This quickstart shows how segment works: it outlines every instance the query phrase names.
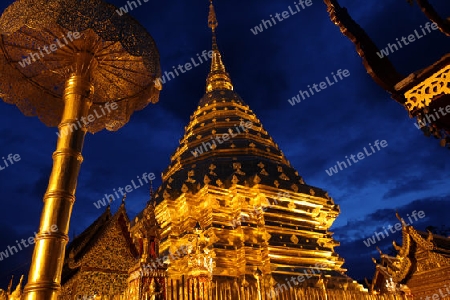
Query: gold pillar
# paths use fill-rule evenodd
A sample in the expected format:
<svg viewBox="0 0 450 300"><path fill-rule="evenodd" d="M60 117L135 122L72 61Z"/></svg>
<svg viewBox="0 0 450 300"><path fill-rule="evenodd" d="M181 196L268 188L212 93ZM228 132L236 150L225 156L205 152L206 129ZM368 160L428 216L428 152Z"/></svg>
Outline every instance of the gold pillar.
<svg viewBox="0 0 450 300"><path fill-rule="evenodd" d="M28 282L24 291L24 300L56 300L61 287L61 275L65 254L65 248L67 244L70 219L75 198L75 193L79 171L83 159L81 153L86 132L86 128L81 120L82 117L87 117L92 101L87 97L93 92L93 88L89 81L88 70L92 67L91 63L92 57L88 54L82 53L77 56L76 73L70 76L65 85L64 97L64 109L62 119L59 128L60 135L57 142L56 150L53 155L53 166L47 190L44 196L44 206L41 216L39 231L37 236L28 278Z"/></svg>

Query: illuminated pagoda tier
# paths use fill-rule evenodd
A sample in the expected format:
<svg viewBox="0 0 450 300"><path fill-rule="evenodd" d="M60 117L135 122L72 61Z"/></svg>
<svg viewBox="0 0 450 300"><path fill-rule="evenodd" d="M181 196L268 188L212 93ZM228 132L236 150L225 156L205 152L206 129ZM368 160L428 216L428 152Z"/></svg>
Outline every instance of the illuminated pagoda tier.
<svg viewBox="0 0 450 300"><path fill-rule="evenodd" d="M405 107L411 117L415 117L421 129L426 136L433 136L439 139L441 146L450 148L450 53L448 53L431 65L416 71L407 76L399 73L386 55L380 58L380 50L360 25L351 17L346 8L341 7L338 0L324 0L327 6L331 21L339 27L342 33L350 39L355 45L357 52L361 57L365 68L374 81L391 94L392 98ZM435 24L427 23L421 30L415 31L415 35L409 35L408 40L422 37L433 29L437 29L446 36L450 36L450 18L443 18L427 0L408 0L409 4L417 3L421 10L429 20ZM389 46L389 50L393 51L402 47L399 41ZM438 47L442 45L428 45Z"/></svg>
<svg viewBox="0 0 450 300"><path fill-rule="evenodd" d="M233 85L223 63L217 45L215 33L217 22L212 2L208 22L213 34L213 53L211 69L206 82L206 92L192 116L178 147L171 157L171 163L162 176L162 184L155 193L156 208L151 203L136 219L131 231L143 235L146 220L154 217L159 229L159 254L167 264L167 299L298 299L303 296L312 299L369 299L370 295L361 286L345 275L342 266L345 261L335 253L334 248L339 245L328 230L338 215L339 208L324 190L306 184L289 162L253 112L233 89ZM297 284L290 278L298 278Z"/></svg>
<svg viewBox="0 0 450 300"><path fill-rule="evenodd" d="M376 264L376 272L372 282L371 290L381 293L392 292L400 290L404 290L411 294L414 299L431 299L435 293L440 296L434 299L450 300L450 238L427 232L418 231L412 226L405 224L405 222L399 218L402 222L402 241L400 246L393 242L397 254L393 256L381 253L381 260L378 261L374 260Z"/></svg>

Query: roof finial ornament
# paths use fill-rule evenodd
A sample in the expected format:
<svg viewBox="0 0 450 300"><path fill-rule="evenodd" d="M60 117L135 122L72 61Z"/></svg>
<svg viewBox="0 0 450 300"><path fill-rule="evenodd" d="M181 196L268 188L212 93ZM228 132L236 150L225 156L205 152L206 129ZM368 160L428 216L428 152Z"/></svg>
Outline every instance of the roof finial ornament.
<svg viewBox="0 0 450 300"><path fill-rule="evenodd" d="M208 27L211 28L213 37L213 50L217 50L218 49L217 44L215 29L217 28L218 24L218 23L214 7L213 2L213 0L210 0L209 14L208 19Z"/></svg>
<svg viewBox="0 0 450 300"><path fill-rule="evenodd" d="M150 179L150 195L149 204L153 199L153 203L152 203L155 208L156 206L156 201L154 195L153 184L153 180Z"/></svg>
<svg viewBox="0 0 450 300"><path fill-rule="evenodd" d="M210 3L208 19L208 26L212 31L212 54L211 69L207 79L207 93L216 90L233 90L233 86L230 79L228 74L222 61L221 55L218 49L216 34L216 30L218 23L214 7L212 0L210 0Z"/></svg>
<svg viewBox="0 0 450 300"><path fill-rule="evenodd" d="M123 196L122 201L122 205L125 205L125 201L127 196L126 197L126 192Z"/></svg>

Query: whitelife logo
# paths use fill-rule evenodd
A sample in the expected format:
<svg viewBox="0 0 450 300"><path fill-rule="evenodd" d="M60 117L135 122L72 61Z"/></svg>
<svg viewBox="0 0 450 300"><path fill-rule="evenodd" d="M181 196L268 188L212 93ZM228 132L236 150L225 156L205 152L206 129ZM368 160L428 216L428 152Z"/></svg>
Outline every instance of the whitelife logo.
<svg viewBox="0 0 450 300"><path fill-rule="evenodd" d="M38 233L34 232L34 238L33 236L28 238L27 240L23 239L22 238L20 242L17 240L15 241L19 250L15 246L11 246L9 245L5 251L0 251L0 261L2 261L7 258L9 257L9 253L11 256L22 250L23 250L21 244L25 248L35 243L35 238L37 234ZM59 228L55 224L50 227L51 232L57 232ZM28 245L27 243L28 240Z"/></svg>
<svg viewBox="0 0 450 300"><path fill-rule="evenodd" d="M438 293L440 294L436 293L431 296L426 296L425 298L421 297L420 298L419 300L444 300L449 298L445 298L449 296L450 296L450 292L449 288L446 283L444 286L446 290L447 294L443 293L442 288L441 288L436 292L440 292Z"/></svg>
<svg viewBox="0 0 450 300"><path fill-rule="evenodd" d="M375 245L377 241L384 239L389 236L388 230L393 234L398 231L402 231L402 224L397 222L394 226L388 225L386 229L384 225L383 227L384 231L380 232L374 232L374 235L366 240L362 242L367 246L365 247L370 247L371 245ZM415 221L418 221L418 217L421 219L425 217L425 212L423 211L416 212L416 210L411 213L411 215L407 214L408 219L410 223L409 224L407 223L402 219L406 226L413 224L413 220L411 218L411 216L415 219Z"/></svg>
<svg viewBox="0 0 450 300"><path fill-rule="evenodd" d="M99 119L105 116L113 110L115 110L118 108L118 104L115 102L111 103L107 102L104 106L106 108L106 112L103 107L100 107L101 111L100 115L95 108L93 111L94 114L90 114L86 117L81 117L81 120L79 120L75 122L70 124L70 130L66 127L65 127L60 131L62 132L56 132L56 133L59 138L62 136L66 136L69 132L70 131L72 133L76 130L78 130L82 128L80 121L83 122L84 126L88 126L89 124L93 122L97 119Z"/></svg>
<svg viewBox="0 0 450 300"><path fill-rule="evenodd" d="M297 14L301 11L305 10L308 7L312 6L312 0L308 0L304 1L303 0L299 0L298 3L294 1L295 9L294 8L293 10L291 6L288 6L288 10L284 11L280 14L281 13L276 13L274 18L272 14L270 17L271 20L260 20L263 22L256 26L255 27L250 29L251 32L255 35L256 35L263 32L264 30L269 28L277 24L277 22L275 18L280 22L281 22L293 15Z"/></svg>
<svg viewBox="0 0 450 300"><path fill-rule="evenodd" d="M134 4L134 8L138 8L139 6L143 5L141 1L141 0L137 0L138 4L134 1L127 1L127 5L121 7L117 10L116 11L119 16L121 16L124 14L128 13L128 12L133 10L132 4L133 6ZM145 4L146 3L150 0L142 0ZM129 10L128 9L129 6Z"/></svg>
<svg viewBox="0 0 450 300"><path fill-rule="evenodd" d="M138 182L139 180L140 185L136 185L134 179L130 181L132 185L128 185L124 188L120 187L116 191L115 187L113 190L116 197L115 198L113 194L104 194L104 197L96 202L93 203L96 208L99 209L105 206L109 203L116 200L120 198L119 192L123 198L125 196L124 189L126 193L130 193L135 190L145 185L142 181L143 180L144 180L146 184L155 179L156 177L154 173L143 173L142 178L139 176L137 176Z"/></svg>
<svg viewBox="0 0 450 300"><path fill-rule="evenodd" d="M387 47L376 53L381 58L386 57L390 54L394 53L396 51L408 45L432 32L432 30L437 30L439 26L435 23L426 22L425 26L425 30L421 24L420 26L421 30L423 34L424 35L419 35L421 34L417 30L414 30L414 34L411 34L407 36L409 37L402 36L399 41L399 38L396 38L397 45L396 43L390 44L392 43L388 43Z"/></svg>
<svg viewBox="0 0 450 300"><path fill-rule="evenodd" d="M343 71L340 69L336 71L335 75L333 71L331 74L333 79L332 80L327 76L325 77L325 81L323 81L318 84L314 83L311 88L311 85L308 85L308 88L309 92L300 90L298 94L292 98L287 100L293 107L296 103L300 103L301 101L314 95L314 91L317 93L321 91L326 89L327 87L331 86L340 81L350 76L350 74L349 70L345 69ZM339 77L339 81L338 79L337 77Z"/></svg>
<svg viewBox="0 0 450 300"><path fill-rule="evenodd" d="M243 132L247 132L249 130L248 129L252 128L253 124L250 120L245 123L241 120L239 128L237 125L235 128L236 132L235 134L232 128L228 129L229 133L216 135L213 137L211 137L211 141L213 144L204 141L200 147L196 147L194 151L191 151L191 154L195 157L197 157L202 154L210 150L214 150L217 146L217 145L215 141L216 139L219 144L222 144L230 139L235 137ZM238 129L241 128L242 132ZM221 140L221 136L222 138L224 140Z"/></svg>
<svg viewBox="0 0 450 300"><path fill-rule="evenodd" d="M3 167L1 161L0 163L0 171L1 171L12 165L16 162L18 162L22 159L21 158L19 154L14 154L14 156L12 153L8 154L7 158L2 157L3 163ZM8 163L9 160L9 165Z"/></svg>
<svg viewBox="0 0 450 300"><path fill-rule="evenodd" d="M206 51L208 50L203 50L202 54L196 53L198 62L194 57L191 57L190 62L188 62L183 65L179 64L178 66L172 66L173 72L171 71L165 71L163 75L159 78L155 79L154 82L157 85L162 85L183 74L195 67L199 66L213 57L213 50Z"/></svg>
<svg viewBox="0 0 450 300"><path fill-rule="evenodd" d="M436 117L439 121L440 117L440 115L445 116L448 114L446 113L450 113L450 105L447 105L445 108L445 112L443 107L441 107L438 109L439 113L435 110L437 109L433 109L433 112L430 114L426 114L423 119L424 120L418 120L418 122L414 124L418 130L426 126L432 124L430 123L436 122ZM434 111L434 116L433 114Z"/></svg>
<svg viewBox="0 0 450 300"><path fill-rule="evenodd" d="M289 279L285 277L286 284L284 283L277 283L274 288L270 291L266 293L268 299L276 298L280 295L285 291L287 292L288 291L293 288L291 284L291 282L296 286L300 284L306 280L307 279L312 278L315 274L320 275L322 270L327 267L327 265L322 263L316 263L314 268L309 269L305 269L303 270L305 275L301 274L297 276L298 277L293 276Z"/></svg>
<svg viewBox="0 0 450 300"><path fill-rule="evenodd" d="M364 154L363 152L359 152L356 156L352 154L351 153L350 158L349 160L348 156L345 156L349 167L350 166L352 165L350 159L355 163L357 163L361 160L363 160L366 156L364 155L370 156L374 154L376 152L371 143L369 143L370 148L372 152L367 151L366 147L362 148L364 149ZM340 168L341 172L343 170L342 166L347 169L347 165L344 160L343 162L337 161L337 164L333 167L332 167L325 171L329 176L333 176L333 175L338 173ZM374 145L377 149L379 151L381 150L380 145L383 149L384 148L388 146L388 144L386 140L381 140L383 141L375 140ZM357 159L354 158L357 157Z"/></svg>
<svg viewBox="0 0 450 300"><path fill-rule="evenodd" d="M31 59L32 59L34 63L38 59L42 59L46 56L45 55L41 49L42 48L38 47L39 52L31 53L29 53L29 56L24 58L23 60L18 62L21 67L24 68L32 63ZM69 44L69 40L68 42L65 35L61 38L64 40L65 44L62 44L60 40L58 39L55 40L56 43L48 46L44 46L43 49L47 54L51 54L59 49L64 47ZM70 42L73 42L75 38L76 39L80 38L80 36L81 36L79 32L73 32L73 34L70 30L67 34L67 38L69 38Z"/></svg>

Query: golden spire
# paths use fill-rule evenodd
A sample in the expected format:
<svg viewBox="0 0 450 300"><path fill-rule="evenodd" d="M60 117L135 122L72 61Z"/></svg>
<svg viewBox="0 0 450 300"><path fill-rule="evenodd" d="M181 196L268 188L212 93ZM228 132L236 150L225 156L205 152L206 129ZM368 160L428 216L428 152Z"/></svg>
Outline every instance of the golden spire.
<svg viewBox="0 0 450 300"><path fill-rule="evenodd" d="M207 92L223 89L233 90L233 86L230 79L228 74L222 61L221 55L218 49L215 30L217 28L218 24L212 0L210 0L210 9L208 19L208 26L212 31L212 49L213 53L212 56L211 69L207 79Z"/></svg>

